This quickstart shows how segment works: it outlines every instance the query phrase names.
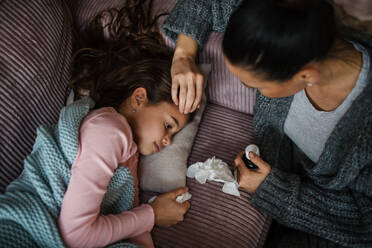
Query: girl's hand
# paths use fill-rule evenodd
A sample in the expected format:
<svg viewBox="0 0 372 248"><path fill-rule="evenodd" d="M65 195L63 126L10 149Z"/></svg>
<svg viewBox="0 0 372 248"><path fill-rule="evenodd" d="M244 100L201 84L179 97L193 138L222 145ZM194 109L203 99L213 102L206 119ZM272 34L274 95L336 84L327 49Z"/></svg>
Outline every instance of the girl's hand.
<svg viewBox="0 0 372 248"><path fill-rule="evenodd" d="M254 153L252 152L249 153L250 159L254 164L258 166L258 169L254 170L251 170L247 168L242 159L242 156L244 156L244 150L237 155L235 162L235 166L238 171L238 182L241 188L246 191L250 193L255 193L260 184L261 184L271 171L271 166Z"/></svg>
<svg viewBox="0 0 372 248"><path fill-rule="evenodd" d="M177 196L187 192L188 190L186 187L175 190L169 192L158 196L154 201L155 202L150 203L154 211L155 217L155 223L156 225L168 227L178 223L184 219L184 215L190 207L189 201L185 201L184 203L177 203L176 200Z"/></svg>
<svg viewBox="0 0 372 248"><path fill-rule="evenodd" d="M195 58L197 51L197 43L191 38L185 35L181 34L178 37L177 45L176 46L171 68L172 84L172 98L175 104L179 106L179 112L186 114L195 111L199 107L203 92L203 85L204 81L203 76L199 69L195 63Z"/></svg>

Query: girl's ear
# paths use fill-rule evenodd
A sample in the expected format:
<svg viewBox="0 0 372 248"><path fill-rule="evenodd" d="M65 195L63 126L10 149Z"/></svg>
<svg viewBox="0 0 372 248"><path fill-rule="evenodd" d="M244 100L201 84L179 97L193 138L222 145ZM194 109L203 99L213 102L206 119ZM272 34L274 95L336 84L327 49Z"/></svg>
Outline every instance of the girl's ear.
<svg viewBox="0 0 372 248"><path fill-rule="evenodd" d="M304 83L305 87L317 84L317 83L319 80L320 74L319 76L319 71L314 67L309 65L303 68L295 74L295 76L296 80L297 80Z"/></svg>
<svg viewBox="0 0 372 248"><path fill-rule="evenodd" d="M136 89L135 89L131 96L130 97L130 103L133 110L137 110L141 108L147 104L148 100L147 96L147 92L145 88L144 87L140 87Z"/></svg>

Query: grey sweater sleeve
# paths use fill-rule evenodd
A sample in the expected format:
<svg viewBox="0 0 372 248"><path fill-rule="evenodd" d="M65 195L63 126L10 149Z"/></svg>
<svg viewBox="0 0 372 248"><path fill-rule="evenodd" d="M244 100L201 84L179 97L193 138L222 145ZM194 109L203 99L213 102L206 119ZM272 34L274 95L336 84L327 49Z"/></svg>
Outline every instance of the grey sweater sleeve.
<svg viewBox="0 0 372 248"><path fill-rule="evenodd" d="M268 214L280 223L295 229L298 229L333 241L345 245L355 247L371 247L372 241L372 199L363 193L356 192L349 189L339 190L326 190L316 186L313 182L301 180L299 176L291 173L287 173L277 168L273 168L270 174L260 186L252 199L252 204L259 210ZM363 180L370 180L372 173Z"/></svg>
<svg viewBox="0 0 372 248"><path fill-rule="evenodd" d="M357 166L359 170L350 170L350 173L345 173L348 178L338 177L335 171L331 174L339 184L331 183L326 187L320 187L315 178L311 179L292 172L286 164L290 161L278 160L278 164L272 164L272 171L259 187L252 198L252 204L259 210L265 212L281 224L327 239L340 244L352 247L371 247L372 243L372 165L371 161L372 137L372 119L368 118L364 125L363 131L358 140L359 152L352 155L356 158L350 168ZM259 143L268 156L268 160L275 161L270 156L279 147L272 144L272 137L276 135L275 129L271 129L268 136L266 131L270 129L270 121L263 115L278 115L269 106L279 100L265 98L258 94L255 109L255 134L263 137ZM288 149L280 150L279 154L286 153ZM319 176L326 176L323 171Z"/></svg>
<svg viewBox="0 0 372 248"><path fill-rule="evenodd" d="M179 0L172 10L162 26L162 30L169 38L175 42L177 41L178 34L181 33L188 35L196 41L201 48L208 35L211 31L224 32L231 14L240 1L241 0L221 0L217 1L213 0Z"/></svg>

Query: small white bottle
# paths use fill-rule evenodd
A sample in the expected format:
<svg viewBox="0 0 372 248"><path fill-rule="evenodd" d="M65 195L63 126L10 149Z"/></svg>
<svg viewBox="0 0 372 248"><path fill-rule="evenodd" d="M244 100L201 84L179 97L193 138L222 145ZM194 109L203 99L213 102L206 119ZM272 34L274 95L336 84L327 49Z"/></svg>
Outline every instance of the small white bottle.
<svg viewBox="0 0 372 248"><path fill-rule="evenodd" d="M244 162L247 167L248 168L253 170L258 169L258 166L251 162L249 156L249 152L253 152L258 156L260 156L260 154L258 146L254 144L249 144L245 149L245 153L242 158Z"/></svg>

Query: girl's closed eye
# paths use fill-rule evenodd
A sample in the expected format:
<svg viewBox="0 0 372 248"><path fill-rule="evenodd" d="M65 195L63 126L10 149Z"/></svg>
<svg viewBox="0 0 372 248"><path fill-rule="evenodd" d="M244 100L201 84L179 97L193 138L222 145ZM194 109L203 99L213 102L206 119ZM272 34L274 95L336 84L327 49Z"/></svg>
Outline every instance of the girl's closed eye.
<svg viewBox="0 0 372 248"><path fill-rule="evenodd" d="M165 128L168 129L172 129L172 125L167 122L165 122Z"/></svg>

